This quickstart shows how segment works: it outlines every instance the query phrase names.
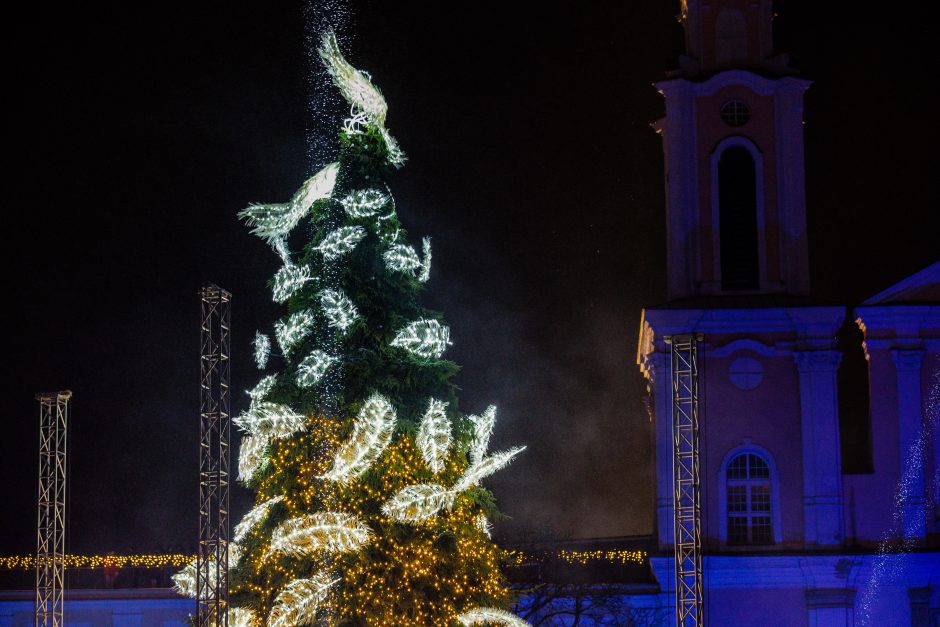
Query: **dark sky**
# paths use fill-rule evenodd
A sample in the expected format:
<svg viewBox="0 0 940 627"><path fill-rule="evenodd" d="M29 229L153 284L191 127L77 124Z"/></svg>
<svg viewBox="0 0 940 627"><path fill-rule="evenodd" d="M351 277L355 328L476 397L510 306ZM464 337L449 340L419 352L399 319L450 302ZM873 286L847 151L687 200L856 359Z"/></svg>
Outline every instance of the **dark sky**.
<svg viewBox="0 0 940 627"><path fill-rule="evenodd" d="M0 471L4 484L0 554L34 552L38 391L71 388L74 392L70 454L70 547L75 553L193 547L196 533L198 398L198 286L211 279L233 292L235 409L245 408L244 390L256 382L248 346L255 329L269 329L278 312L263 284L278 268L277 258L236 220L235 213L252 201L283 202L316 167L306 138L313 131L303 3L100 3L58 7L33 2L6 38L7 233L3 253L7 353L3 379ZM495 446L527 442L529 451L490 482L511 520L504 535L550 529L554 535L584 537L649 533L653 527L649 427L634 359L640 308L664 300L664 223L661 143L648 124L662 114L662 100L652 88L682 49L677 2L648 1L548 4L480 0L472 3L358 3L350 6L346 33L351 59L370 71L390 102L388 125L411 159L392 179L400 212L413 240L432 235L435 263L427 303L446 313L455 343L448 355L460 364L461 409L474 413L492 402L500 406ZM930 2L899 13L839 3L843 16L817 12L819 2L777 2L777 40L815 85L807 94L806 138L811 256L815 295L852 304L938 258L936 10ZM250 494L238 488L235 512L247 510Z"/></svg>

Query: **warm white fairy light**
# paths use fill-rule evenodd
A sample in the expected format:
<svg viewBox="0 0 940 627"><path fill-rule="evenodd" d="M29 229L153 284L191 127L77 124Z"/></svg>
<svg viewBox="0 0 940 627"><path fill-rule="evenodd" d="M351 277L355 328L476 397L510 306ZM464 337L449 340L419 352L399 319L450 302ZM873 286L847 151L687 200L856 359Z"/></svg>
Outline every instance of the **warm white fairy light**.
<svg viewBox="0 0 940 627"><path fill-rule="evenodd" d="M326 235L322 241L316 248L323 256L325 260L330 261L339 257L353 250L358 243L365 237L366 233L365 229L359 226L347 226L338 228Z"/></svg>
<svg viewBox="0 0 940 627"><path fill-rule="evenodd" d="M243 483L249 483L257 472L263 465L265 461L264 451L269 442L269 438L262 436L257 436L247 435L242 438L238 461L238 480Z"/></svg>
<svg viewBox="0 0 940 627"><path fill-rule="evenodd" d="M289 519L280 524L271 534L270 553L280 553L294 557L315 555L320 552L333 553L342 553L356 551L369 541L372 530L354 515L342 512L318 512L310 515Z"/></svg>
<svg viewBox="0 0 940 627"><path fill-rule="evenodd" d="M305 428L305 420L303 415L298 414L286 405L267 402L255 403L247 410L232 420L237 426L252 435L273 438L285 438Z"/></svg>
<svg viewBox="0 0 940 627"><path fill-rule="evenodd" d="M286 357L294 347L310 333L313 327L315 320L313 312L309 309L305 309L292 314L285 320L278 321L275 325L275 336L282 353Z"/></svg>
<svg viewBox="0 0 940 627"><path fill-rule="evenodd" d="M403 348L416 355L425 358L440 358L447 346L451 344L449 337L449 328L432 319L423 319L410 323L398 333L390 345Z"/></svg>
<svg viewBox="0 0 940 627"><path fill-rule="evenodd" d="M416 439L417 444L428 467L435 473L439 472L444 466L452 441L451 426L446 414L447 403L434 399L430 399L427 409L421 421Z"/></svg>
<svg viewBox="0 0 940 627"><path fill-rule="evenodd" d="M258 369L265 369L270 356L271 348L270 340L268 336L259 332L256 332L253 342L253 349L254 359Z"/></svg>
<svg viewBox="0 0 940 627"><path fill-rule="evenodd" d="M326 289L319 293L320 302L329 325L343 332L359 318L358 310L352 300L339 290Z"/></svg>
<svg viewBox="0 0 940 627"><path fill-rule="evenodd" d="M455 499L455 492L435 483L427 483L408 486L397 493L382 506L382 512L396 521L404 523L417 523L428 519L436 515L443 510L452 507Z"/></svg>
<svg viewBox="0 0 940 627"><path fill-rule="evenodd" d="M267 375L260 380L252 390L247 391L252 403L256 403L264 400L273 388L277 380L277 375Z"/></svg>
<svg viewBox="0 0 940 627"><path fill-rule="evenodd" d="M417 277L420 282L426 282L430 279L431 261L432 257L431 246L431 242L429 237L425 237L423 240L423 259L421 267L421 271Z"/></svg>
<svg viewBox="0 0 940 627"><path fill-rule="evenodd" d="M331 163L305 182L288 203L282 204L274 204L252 205L240 212L239 216L252 228L251 232L272 244L287 235L300 221L316 201L329 198L332 193L338 171L338 163Z"/></svg>
<svg viewBox="0 0 940 627"><path fill-rule="evenodd" d="M476 464L481 462L488 448L489 441L495 425L496 407L493 405L489 405L482 415L471 415L468 417L473 427L473 438L469 452L471 463Z"/></svg>
<svg viewBox="0 0 940 627"><path fill-rule="evenodd" d="M495 473L509 464L516 455L523 451L526 447L515 447L508 450L495 453L490 456L470 465L458 481L454 488L455 491L460 492L465 490L477 484L484 478Z"/></svg>
<svg viewBox="0 0 940 627"><path fill-rule="evenodd" d="M313 280L308 266L285 265L276 273L273 281L272 292L272 299L277 303L284 303L306 283Z"/></svg>
<svg viewBox="0 0 940 627"><path fill-rule="evenodd" d="M310 387L316 384L325 374L331 364L338 360L332 356L321 350L315 350L301 361L297 368L296 382L299 387Z"/></svg>
<svg viewBox="0 0 940 627"><path fill-rule="evenodd" d="M352 434L337 452L330 470L322 478L338 482L344 482L357 477L366 471L390 443L396 419L396 413L390 402L384 397L375 393L363 404L354 421Z"/></svg>
<svg viewBox="0 0 940 627"><path fill-rule="evenodd" d="M330 587L336 583L339 579L331 579L326 573L317 573L313 577L293 580L279 593L269 614L267 623L268 627L291 627L315 624L316 620L317 610L327 597Z"/></svg>
<svg viewBox="0 0 940 627"><path fill-rule="evenodd" d="M263 502L257 505L249 511L235 527L233 531L233 541L240 543L245 539L253 528L264 520L267 516L271 507L275 504L283 501L284 495L279 495Z"/></svg>
<svg viewBox="0 0 940 627"><path fill-rule="evenodd" d="M352 191L339 201L348 215L354 218L360 218L372 216L388 203L390 199L388 195L376 189L364 189Z"/></svg>
<svg viewBox="0 0 940 627"><path fill-rule="evenodd" d="M414 272L417 268L421 267L421 261L413 247L406 244L393 244L383 255L386 265L389 270L400 272Z"/></svg>
<svg viewBox="0 0 940 627"><path fill-rule="evenodd" d="M472 627L476 625L494 625L502 627L531 627L528 623L509 612L500 609L492 608L475 608L457 616L457 621L464 627Z"/></svg>

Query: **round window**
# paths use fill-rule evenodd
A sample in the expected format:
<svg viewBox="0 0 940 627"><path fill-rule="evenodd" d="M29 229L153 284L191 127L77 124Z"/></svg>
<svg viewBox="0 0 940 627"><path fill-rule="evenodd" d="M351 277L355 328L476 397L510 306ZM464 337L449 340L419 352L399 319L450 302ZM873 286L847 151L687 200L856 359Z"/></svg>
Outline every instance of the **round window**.
<svg viewBox="0 0 940 627"><path fill-rule="evenodd" d="M738 127L742 126L748 122L750 118L750 110L746 104L738 100L732 100L723 104L720 111L721 119L728 125L732 127Z"/></svg>

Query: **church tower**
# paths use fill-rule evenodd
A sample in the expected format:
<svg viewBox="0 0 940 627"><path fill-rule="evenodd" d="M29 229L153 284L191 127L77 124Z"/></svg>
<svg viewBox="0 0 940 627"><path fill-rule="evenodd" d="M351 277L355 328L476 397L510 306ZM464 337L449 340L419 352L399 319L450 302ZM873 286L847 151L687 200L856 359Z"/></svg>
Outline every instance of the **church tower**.
<svg viewBox="0 0 940 627"><path fill-rule="evenodd" d="M789 75L786 56L772 53L771 0L688 0L682 4L681 21L685 31L686 53L680 59L680 70L671 78L656 85L666 99L666 116L655 125L663 137L666 172L668 247L668 295L671 300L700 296L758 294L806 295L809 290L802 129L803 94L811 83Z"/></svg>

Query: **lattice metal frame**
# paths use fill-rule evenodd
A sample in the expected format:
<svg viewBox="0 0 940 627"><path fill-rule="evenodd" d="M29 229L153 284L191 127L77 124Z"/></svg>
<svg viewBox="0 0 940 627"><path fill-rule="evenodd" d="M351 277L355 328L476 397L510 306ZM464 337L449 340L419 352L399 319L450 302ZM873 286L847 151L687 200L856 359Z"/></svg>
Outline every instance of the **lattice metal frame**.
<svg viewBox="0 0 940 627"><path fill-rule="evenodd" d="M35 627L64 627L65 545L67 447L68 414L71 391L65 391L37 394L35 398L40 402L38 501L35 618Z"/></svg>
<svg viewBox="0 0 940 627"><path fill-rule="evenodd" d="M229 514L230 460L229 447L230 425L230 294L222 288L209 284L200 289L201 305L200 440L199 466L200 476L199 501L199 536L196 583L197 597L197 627L228 627L228 562L230 530Z"/></svg>
<svg viewBox="0 0 940 627"><path fill-rule="evenodd" d="M686 334L665 338L671 346L671 371L673 450L674 519L676 622L678 627L697 627L705 625L703 573L701 547L701 501L699 427L698 344L702 339L701 334Z"/></svg>

